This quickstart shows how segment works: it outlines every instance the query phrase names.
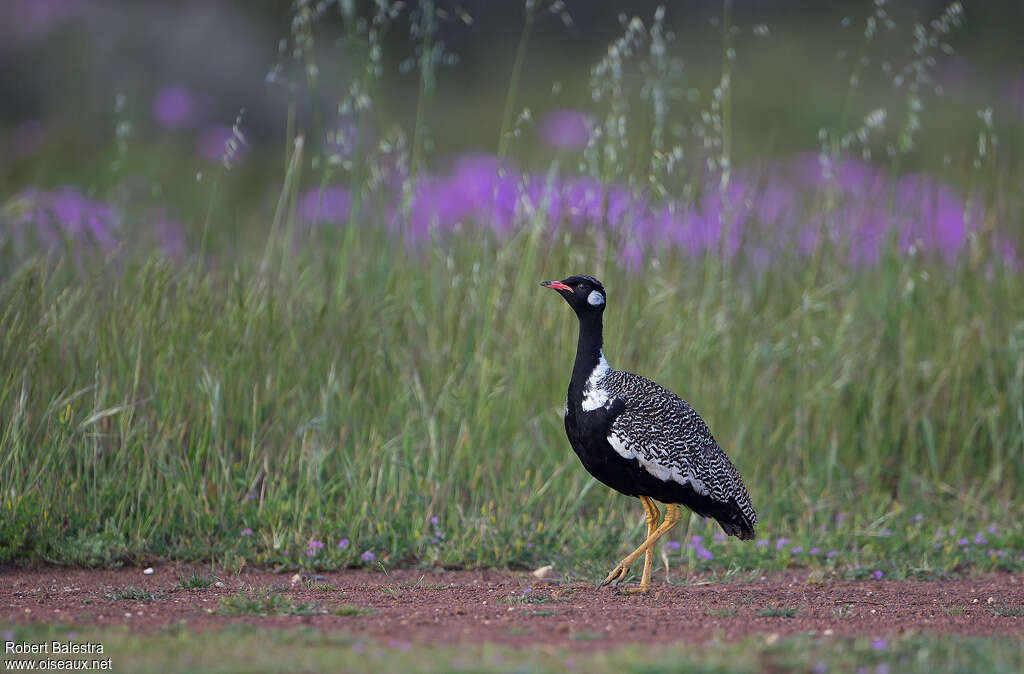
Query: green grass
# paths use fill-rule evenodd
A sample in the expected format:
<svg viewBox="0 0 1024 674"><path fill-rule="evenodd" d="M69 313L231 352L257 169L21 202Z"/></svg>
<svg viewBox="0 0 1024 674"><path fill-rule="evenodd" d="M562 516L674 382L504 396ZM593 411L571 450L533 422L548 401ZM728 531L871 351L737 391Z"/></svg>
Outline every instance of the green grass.
<svg viewBox="0 0 1024 674"><path fill-rule="evenodd" d="M370 615L376 612L372 609L351 605L342 605L331 611L332 615L345 616L357 616Z"/></svg>
<svg viewBox="0 0 1024 674"><path fill-rule="evenodd" d="M158 601L165 598L163 593L154 592L143 590L133 587L126 587L128 588L116 589L112 588L103 594L104 598L111 601L141 601L145 602Z"/></svg>
<svg viewBox="0 0 1024 674"><path fill-rule="evenodd" d="M240 591L235 595L220 598L218 612L223 615L258 615L262 616L273 615L309 615L317 613L318 607L314 604L296 603L275 588L263 587Z"/></svg>
<svg viewBox="0 0 1024 674"><path fill-rule="evenodd" d="M697 265L668 260L639 279L627 277L579 241L541 247L538 237L526 233L501 246L469 235L421 255L395 250L381 235L351 229L342 255L305 250L290 270L269 274L243 266L218 273L146 261L94 272L87 283L68 263L49 267L34 259L1 282L0 406L11 413L0 434L4 488L0 557L7 560L50 559L87 566L115 565L151 555L190 560L239 558L266 565L325 569L361 563L364 550L390 566L428 560L438 564L531 566L559 555L562 568L604 567L639 533L640 507L592 481L567 446L559 415L577 329L570 311L535 282L583 268L601 275L610 291L606 352L614 365L650 375L691 399L746 477L770 545L714 543L712 562L681 558L699 568L777 568L797 563L893 577L939 575L968 567L1021 569L1022 525L1010 517L1024 467L1018 412L1024 404L1024 328L1009 309L1024 292L1024 278L998 272L993 278L896 257L867 272L833 265L814 278L799 270L777 270L757 279L726 274L711 259ZM987 545L957 545L991 523L999 528ZM266 475L262 498L245 498L259 471ZM695 520L689 530L709 539L715 528ZM916 290L901 301L888 301L913 279ZM311 538L327 542L311 557L304 552ZM440 544L430 540L435 525L449 534ZM59 465L60 480L34 480ZM480 256L493 256L492 263L470 273ZM792 544L776 551L774 538L783 534ZM935 528L963 532L934 539Z"/></svg>
<svg viewBox="0 0 1024 674"><path fill-rule="evenodd" d="M738 612L738 607L733 606L719 609L709 609L705 612L708 616L716 618L727 618L736 616Z"/></svg>
<svg viewBox="0 0 1024 674"><path fill-rule="evenodd" d="M775 607L770 607L762 609L757 612L757 615L763 617L775 617L790 618L795 617L799 609L796 607L788 607L779 606Z"/></svg>
<svg viewBox="0 0 1024 674"><path fill-rule="evenodd" d="M178 587L184 589L193 589L210 587L216 582L216 578L211 575L200 574L194 569L190 576L179 576Z"/></svg>
<svg viewBox="0 0 1024 674"><path fill-rule="evenodd" d="M1002 617L1024 617L1024 606L1016 606L1004 605L993 608L993 614Z"/></svg>
<svg viewBox="0 0 1024 674"><path fill-rule="evenodd" d="M103 658L111 658L114 671L153 672L218 671L287 672L365 670L369 661L376 671L444 672L543 672L572 671L645 673L681 671L708 672L809 671L816 666L827 671L854 671L859 667L888 666L889 670L918 674L976 671L1004 674L1019 672L1024 664L1019 638L970 638L945 635L900 637L887 640L882 650L869 638L817 638L805 635L779 639L769 646L763 638L751 638L738 643L712 643L708 645L648 646L621 646L599 651L572 652L566 649L516 650L494 645L415 646L410 649L394 648L337 633L324 633L311 628L282 631L239 625L198 634L177 628L150 635L134 634L125 629L98 630L50 626L12 626L15 641L66 640L71 628L77 641L96 641L104 646Z"/></svg>

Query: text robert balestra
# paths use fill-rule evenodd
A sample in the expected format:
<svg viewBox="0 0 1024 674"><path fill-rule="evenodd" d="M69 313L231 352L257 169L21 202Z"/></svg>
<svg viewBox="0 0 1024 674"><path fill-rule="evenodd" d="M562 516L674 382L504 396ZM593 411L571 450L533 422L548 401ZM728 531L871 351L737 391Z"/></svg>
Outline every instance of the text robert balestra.
<svg viewBox="0 0 1024 674"><path fill-rule="evenodd" d="M104 654L104 648L102 644L89 642L59 641L39 642L40 643L26 642L5 641L4 654L20 654L24 655L39 654L58 654L62 655L75 654Z"/></svg>

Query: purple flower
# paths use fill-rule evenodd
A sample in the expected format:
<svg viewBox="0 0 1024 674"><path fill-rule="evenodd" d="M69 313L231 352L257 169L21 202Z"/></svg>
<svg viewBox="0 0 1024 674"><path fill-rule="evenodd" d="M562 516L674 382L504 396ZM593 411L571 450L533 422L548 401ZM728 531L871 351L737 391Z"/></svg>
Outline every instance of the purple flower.
<svg viewBox="0 0 1024 674"><path fill-rule="evenodd" d="M238 163L245 155L248 147L244 140L237 137L231 126L221 125L213 125L208 127L202 132L197 141L197 147L200 157L212 162L221 162L228 166L232 166Z"/></svg>
<svg viewBox="0 0 1024 674"><path fill-rule="evenodd" d="M343 549L348 547L349 545L349 539L345 538L343 538L338 542L337 546L339 549Z"/></svg>
<svg viewBox="0 0 1024 674"><path fill-rule="evenodd" d="M871 573L871 576L877 580L881 580L883 577L883 572L880 570L876 570Z"/></svg>
<svg viewBox="0 0 1024 674"><path fill-rule="evenodd" d="M64 235L76 240L93 241L104 251L112 251L116 244L114 230L120 225L120 217L114 207L85 197L77 187L67 186L50 191L26 190L17 197L21 203L20 213L13 219L15 241L20 243L25 237L26 233L47 248L54 248Z"/></svg>
<svg viewBox="0 0 1024 674"><path fill-rule="evenodd" d="M316 540L310 540L308 545L309 549L322 549L324 546L323 542Z"/></svg>
<svg viewBox="0 0 1024 674"><path fill-rule="evenodd" d="M566 109L558 109L547 113L541 123L541 136L546 144L554 148L579 150L584 148L589 141L592 131L592 123L586 114L579 111Z"/></svg>
<svg viewBox="0 0 1024 674"><path fill-rule="evenodd" d="M888 646L887 640L883 638L875 638L871 643L871 648L876 651L886 650Z"/></svg>
<svg viewBox="0 0 1024 674"><path fill-rule="evenodd" d="M184 230L180 223L169 218L165 208L155 208L148 211L147 218L152 224L154 236L161 250L169 259L181 259L187 252ZM247 500L254 500L256 495L250 491L247 495Z"/></svg>
<svg viewBox="0 0 1024 674"><path fill-rule="evenodd" d="M242 530L241 529L240 535L243 536L250 536L254 534L253 529L247 527Z"/></svg>
<svg viewBox="0 0 1024 674"><path fill-rule="evenodd" d="M957 543L961 546L965 546L969 544L969 540L965 537L963 538L958 539Z"/></svg>
<svg viewBox="0 0 1024 674"><path fill-rule="evenodd" d="M253 492L249 492L247 495L247 499L249 500L253 500L255 499L255 495Z"/></svg>
<svg viewBox="0 0 1024 674"><path fill-rule="evenodd" d="M691 542L695 545L701 544L703 540L703 536L695 535L691 537Z"/></svg>
<svg viewBox="0 0 1024 674"><path fill-rule="evenodd" d="M311 548L306 550L306 552L307 556L311 557L315 555L317 551Z"/></svg>
<svg viewBox="0 0 1024 674"><path fill-rule="evenodd" d="M789 545L790 541L789 539L784 537L779 537L776 542L776 550L779 551L788 545Z"/></svg>
<svg viewBox="0 0 1024 674"><path fill-rule="evenodd" d="M197 112L195 99L183 85L173 85L161 89L154 98L153 105L153 116L159 125L166 128L185 128L190 127L196 122Z"/></svg>
<svg viewBox="0 0 1024 674"><path fill-rule="evenodd" d="M376 559L374 553L368 550L361 554L361 560L365 562L373 561Z"/></svg>
<svg viewBox="0 0 1024 674"><path fill-rule="evenodd" d="M887 528L882 531L882 535L886 537L888 537L892 535L892 530L888 528Z"/></svg>
<svg viewBox="0 0 1024 674"><path fill-rule="evenodd" d="M839 551L835 550L831 550L826 554L826 558L831 559L837 556Z"/></svg>
<svg viewBox="0 0 1024 674"><path fill-rule="evenodd" d="M979 531L975 537L973 542L977 545L982 545L987 544L988 540Z"/></svg>
<svg viewBox="0 0 1024 674"><path fill-rule="evenodd" d="M950 528L948 531L948 535L951 536L955 536L956 532L956 529L954 528Z"/></svg>
<svg viewBox="0 0 1024 674"><path fill-rule="evenodd" d="M533 542L527 542L526 547L528 549L533 547Z"/></svg>
<svg viewBox="0 0 1024 674"><path fill-rule="evenodd" d="M812 670L813 674L824 674L828 671L827 663L823 662L819 662L815 664Z"/></svg>
<svg viewBox="0 0 1024 674"><path fill-rule="evenodd" d="M803 552L803 546L794 546L791 550L793 554L798 554Z"/></svg>
<svg viewBox="0 0 1024 674"><path fill-rule="evenodd" d="M919 513L918 513L913 516L912 521L916 523L916 522L920 522L923 518L923 514Z"/></svg>
<svg viewBox="0 0 1024 674"><path fill-rule="evenodd" d="M437 525L439 522L439 518L435 516L434 516L430 518L430 523L433 525Z"/></svg>
<svg viewBox="0 0 1024 674"><path fill-rule="evenodd" d="M721 532L717 532L714 536L714 540L717 541L724 541L726 540L726 536Z"/></svg>
<svg viewBox="0 0 1024 674"><path fill-rule="evenodd" d="M820 548L816 547L813 547L807 552L811 555L816 555L820 554Z"/></svg>
<svg viewBox="0 0 1024 674"><path fill-rule="evenodd" d="M311 189L300 195L297 204L297 216L300 223L307 226L324 223L343 223L348 222L351 212L351 198L349 190L343 187L326 187L322 189Z"/></svg>
<svg viewBox="0 0 1024 674"><path fill-rule="evenodd" d="M712 560L714 557L713 553L709 550L698 544L697 547L697 558L703 560Z"/></svg>
<svg viewBox="0 0 1024 674"><path fill-rule="evenodd" d="M673 541L669 540L664 545L665 550L679 550L681 547L681 543L677 541Z"/></svg>
<svg viewBox="0 0 1024 674"><path fill-rule="evenodd" d="M996 534L998 530L997 526L994 524L989 526L987 530L989 534Z"/></svg>
<svg viewBox="0 0 1024 674"><path fill-rule="evenodd" d="M759 548L763 548L768 546L769 542L767 539L759 539L756 543L756 547Z"/></svg>
<svg viewBox="0 0 1024 674"><path fill-rule="evenodd" d="M521 594L524 596L532 592L532 587L528 587L524 589L523 589Z"/></svg>

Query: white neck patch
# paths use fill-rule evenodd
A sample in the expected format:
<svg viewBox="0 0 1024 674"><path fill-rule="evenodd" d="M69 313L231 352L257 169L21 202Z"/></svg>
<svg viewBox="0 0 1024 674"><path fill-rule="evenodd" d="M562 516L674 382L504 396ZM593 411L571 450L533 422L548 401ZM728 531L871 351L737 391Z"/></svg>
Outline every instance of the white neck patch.
<svg viewBox="0 0 1024 674"><path fill-rule="evenodd" d="M584 395L582 406L583 411L592 411L604 406L609 402L610 395L606 390L602 388L603 381L611 368L601 351L598 363L588 378L583 391Z"/></svg>
<svg viewBox="0 0 1024 674"><path fill-rule="evenodd" d="M592 290L588 296L587 300L589 304L595 306L600 305L605 303L605 298L603 294L596 290Z"/></svg>

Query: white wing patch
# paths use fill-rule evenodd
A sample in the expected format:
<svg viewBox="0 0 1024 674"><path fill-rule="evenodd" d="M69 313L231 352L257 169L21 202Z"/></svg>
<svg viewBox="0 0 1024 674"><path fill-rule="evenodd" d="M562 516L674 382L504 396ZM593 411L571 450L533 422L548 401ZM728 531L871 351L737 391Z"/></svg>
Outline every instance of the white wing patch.
<svg viewBox="0 0 1024 674"><path fill-rule="evenodd" d="M695 477L689 469L683 474L677 469L659 464L656 460L648 458L642 453L638 454L622 437L613 432L607 436L607 440L616 453L628 460L636 458L641 466L652 476L663 481L672 480L683 486L691 486L699 495L709 496L709 491L703 481Z"/></svg>
<svg viewBox="0 0 1024 674"><path fill-rule="evenodd" d="M609 443L615 451L625 459L631 459L636 457L636 452L628 447L626 445L616 434L612 433L607 438Z"/></svg>
<svg viewBox="0 0 1024 674"><path fill-rule="evenodd" d="M596 290L592 290L588 296L587 300L589 304L595 306L600 305L605 303L605 298L603 294Z"/></svg>
<svg viewBox="0 0 1024 674"><path fill-rule="evenodd" d="M601 386L605 377L611 370L610 366L601 351L599 362L589 376L584 387L584 397L582 403L582 407L583 411L592 411L604 406L609 402L610 394Z"/></svg>

